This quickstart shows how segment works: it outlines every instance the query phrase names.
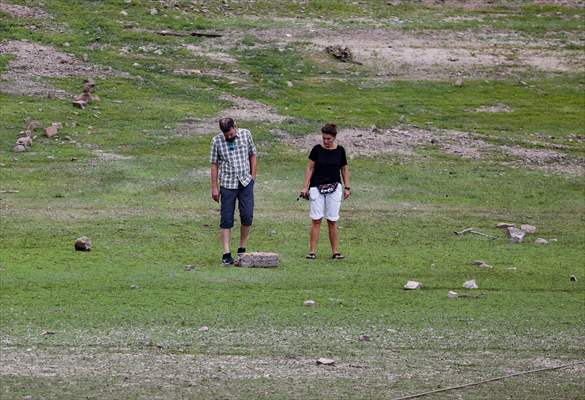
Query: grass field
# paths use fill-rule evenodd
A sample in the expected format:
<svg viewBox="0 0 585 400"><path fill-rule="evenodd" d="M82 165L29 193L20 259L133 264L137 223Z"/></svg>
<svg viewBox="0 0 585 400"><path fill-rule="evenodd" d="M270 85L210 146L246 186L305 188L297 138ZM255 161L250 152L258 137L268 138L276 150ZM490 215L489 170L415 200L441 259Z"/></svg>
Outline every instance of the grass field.
<svg viewBox="0 0 585 400"><path fill-rule="evenodd" d="M584 8L576 1L558 5L526 1L457 3L361 1L255 2L0 0L0 399L166 399L173 398L234 399L391 399L525 371L585 361L585 181ZM253 134L259 151L255 219L248 250L279 252L281 266L271 270L221 267L217 204L210 199L208 152L216 117L232 113ZM343 261L330 261L326 231L322 230L317 261L306 261L309 223L307 204L297 200L310 147L297 145L328 121L364 136L338 136L349 150L352 196L342 207L339 229ZM585 392L585 364L429 395L433 399L579 399ZM14 142L28 117L46 126L59 120L64 125L56 138L36 137L26 153L12 153ZM100 100L79 111L70 104L86 75L96 80ZM360 64L339 62L325 53L323 43L339 37L348 42ZM520 244L512 244L495 225L499 222L530 223L538 228ZM216 32L223 37L161 36L160 30ZM92 252L74 252L73 241L82 234L92 238ZM469 226L497 238L452 234ZM423 282L423 290L403 291L407 279ZM320 356L335 359L335 366L317 366ZM463 281L476 279L478 290L463 290ZM374 125L381 134L371 143L364 144ZM483 270L470 263L480 258L494 267ZM549 240L548 246L533 243L537 236ZM459 291L459 299L447 299L449 290ZM310 298L317 306L302 306Z"/></svg>

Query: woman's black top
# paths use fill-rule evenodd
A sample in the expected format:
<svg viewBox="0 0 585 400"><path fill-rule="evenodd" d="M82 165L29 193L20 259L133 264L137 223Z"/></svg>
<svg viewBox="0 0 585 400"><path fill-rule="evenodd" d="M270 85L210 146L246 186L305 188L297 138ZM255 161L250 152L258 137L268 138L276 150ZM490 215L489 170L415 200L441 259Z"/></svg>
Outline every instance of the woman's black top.
<svg viewBox="0 0 585 400"><path fill-rule="evenodd" d="M320 145L315 145L309 154L309 159L315 162L314 172L313 173L310 182L310 187L314 187L322 184L335 183L341 183L340 171L342 167L348 164L347 161L345 149L339 145L333 150L326 149Z"/></svg>

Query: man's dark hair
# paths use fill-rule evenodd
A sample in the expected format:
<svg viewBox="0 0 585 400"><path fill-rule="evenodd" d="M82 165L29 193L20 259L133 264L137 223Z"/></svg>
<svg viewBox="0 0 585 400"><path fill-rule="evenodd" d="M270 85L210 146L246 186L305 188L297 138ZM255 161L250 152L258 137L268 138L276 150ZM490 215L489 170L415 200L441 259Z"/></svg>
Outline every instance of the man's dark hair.
<svg viewBox="0 0 585 400"><path fill-rule="evenodd" d="M337 126L334 124L326 124L321 128L321 132L324 134L327 134L336 137L337 133Z"/></svg>
<svg viewBox="0 0 585 400"><path fill-rule="evenodd" d="M233 119L231 118L221 118L219 121L219 125L221 130L223 133L227 133L229 131L233 128L235 128L235 123Z"/></svg>

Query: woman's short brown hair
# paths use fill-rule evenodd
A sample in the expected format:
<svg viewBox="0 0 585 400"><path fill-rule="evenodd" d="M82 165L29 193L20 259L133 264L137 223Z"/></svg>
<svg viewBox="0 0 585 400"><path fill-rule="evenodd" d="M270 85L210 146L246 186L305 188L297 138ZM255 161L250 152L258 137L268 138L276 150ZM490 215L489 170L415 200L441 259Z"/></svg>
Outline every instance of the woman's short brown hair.
<svg viewBox="0 0 585 400"><path fill-rule="evenodd" d="M337 126L334 124L326 124L321 128L321 132L324 134L328 134L332 136L336 137L337 133Z"/></svg>

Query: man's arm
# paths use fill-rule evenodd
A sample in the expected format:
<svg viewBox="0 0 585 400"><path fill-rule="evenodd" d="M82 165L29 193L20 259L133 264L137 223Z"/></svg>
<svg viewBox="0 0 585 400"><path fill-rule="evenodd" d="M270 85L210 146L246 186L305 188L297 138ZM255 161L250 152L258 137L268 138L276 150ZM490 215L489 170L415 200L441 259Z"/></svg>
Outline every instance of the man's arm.
<svg viewBox="0 0 585 400"><path fill-rule="evenodd" d="M218 179L218 164L216 163L211 163L211 189L212 199L217 202L219 202L220 195Z"/></svg>
<svg viewBox="0 0 585 400"><path fill-rule="evenodd" d="M250 168L250 172L253 180L255 181L256 179L256 172L257 158L256 154L251 154L249 157Z"/></svg>

